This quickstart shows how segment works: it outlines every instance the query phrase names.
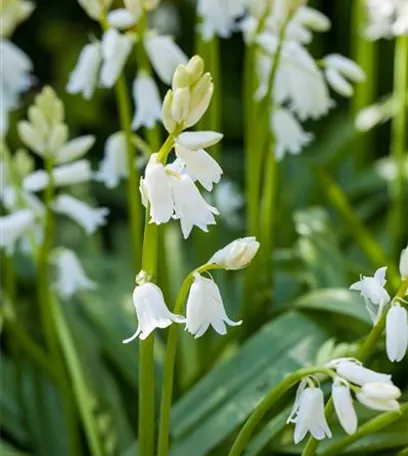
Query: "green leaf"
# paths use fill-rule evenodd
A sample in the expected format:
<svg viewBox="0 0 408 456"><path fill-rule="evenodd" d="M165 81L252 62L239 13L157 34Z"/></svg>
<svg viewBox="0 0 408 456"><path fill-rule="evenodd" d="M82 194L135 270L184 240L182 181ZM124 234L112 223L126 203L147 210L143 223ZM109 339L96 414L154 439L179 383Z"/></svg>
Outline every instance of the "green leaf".
<svg viewBox="0 0 408 456"><path fill-rule="evenodd" d="M172 415L172 434L175 441L171 455L177 456L206 455L242 424L266 393L289 372L310 364L323 341L327 338L327 334L307 317L292 312L275 319L266 325L244 345L234 358L215 368L189 392L176 403Z"/></svg>
<svg viewBox="0 0 408 456"><path fill-rule="evenodd" d="M358 292L342 289L333 288L313 291L303 296L295 301L294 305L296 308L315 311L330 312L335 314L339 314L351 317L364 323L371 326L372 322L366 309L364 304L364 300Z"/></svg>

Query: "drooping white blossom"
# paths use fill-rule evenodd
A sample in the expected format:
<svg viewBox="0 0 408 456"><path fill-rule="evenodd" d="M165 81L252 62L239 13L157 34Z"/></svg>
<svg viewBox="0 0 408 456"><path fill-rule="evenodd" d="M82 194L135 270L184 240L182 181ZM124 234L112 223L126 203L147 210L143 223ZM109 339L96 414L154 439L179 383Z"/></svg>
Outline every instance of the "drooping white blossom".
<svg viewBox="0 0 408 456"><path fill-rule="evenodd" d="M213 188L213 184L220 181L223 171L217 162L203 149L195 150L191 150L183 146L180 142L176 142L175 150L177 158L181 159L185 166L188 173L192 178L197 179L204 188L210 192Z"/></svg>
<svg viewBox="0 0 408 456"><path fill-rule="evenodd" d="M338 375L348 381L354 384L362 386L363 385L374 382L377 383L388 383L392 384L391 376L386 374L376 372L372 370L365 368L361 363L356 360L349 358L345 358L334 360L328 363L328 367L336 369Z"/></svg>
<svg viewBox="0 0 408 456"><path fill-rule="evenodd" d="M208 263L217 265L219 267L228 270L236 270L244 268L252 261L259 249L260 245L255 237L247 237L243 238L237 239L218 251L209 259Z"/></svg>
<svg viewBox="0 0 408 456"><path fill-rule="evenodd" d="M156 122L161 120L161 107L162 105L158 88L153 78L149 75L142 72L139 72L133 83L133 97L135 105L135 112L132 123L132 129L136 130L143 126L148 128L152 128Z"/></svg>
<svg viewBox="0 0 408 456"><path fill-rule="evenodd" d="M229 38L233 32L237 27L236 21L243 15L245 9L244 0L199 0L197 4L197 13L201 20L200 24L198 26L198 30L204 41L210 41L215 35L223 38Z"/></svg>
<svg viewBox="0 0 408 456"><path fill-rule="evenodd" d="M109 88L113 87L123 68L135 42L135 36L131 33L122 34L113 28L109 28L104 34L102 38L102 53L103 61L100 76L100 82L103 87Z"/></svg>
<svg viewBox="0 0 408 456"><path fill-rule="evenodd" d="M273 110L271 122L271 127L274 133L276 143L275 154L277 159L279 160L283 159L286 153L289 153L295 155L299 154L305 146L309 144L313 138L313 134L304 131L301 125L290 111L285 108L278 108Z"/></svg>
<svg viewBox="0 0 408 456"><path fill-rule="evenodd" d="M145 36L144 42L145 48L154 69L157 74L164 83L170 85L172 81L173 75L178 65L183 64L187 64L188 58L172 39L168 36L160 36L153 32L149 32Z"/></svg>
<svg viewBox="0 0 408 456"><path fill-rule="evenodd" d="M208 225L216 224L214 215L219 215L218 210L207 203L198 190L193 181L187 174L181 174L177 177L172 177L170 181L171 185L171 192L174 203L175 218L180 219L181 228L184 237L186 240L189 236L193 227L196 226L205 232L208 232Z"/></svg>
<svg viewBox="0 0 408 456"><path fill-rule="evenodd" d="M201 337L211 325L218 334L225 335L227 331L226 324L230 326L237 326L243 323L241 321L235 322L228 318L219 289L215 282L211 279L205 278L198 273L194 273L194 281L190 289L186 306L186 330L197 338Z"/></svg>
<svg viewBox="0 0 408 456"><path fill-rule="evenodd" d="M160 224L168 222L174 213L174 206L170 182L170 178L167 174L165 168L158 159L158 154L152 154L146 167L144 179L141 179L141 188L142 200L146 206L148 200L149 204L151 223Z"/></svg>
<svg viewBox="0 0 408 456"><path fill-rule="evenodd" d="M128 176L128 169L126 145L126 137L124 131L118 131L107 138L105 145L104 159L100 163L98 172L96 173L95 178L98 181L103 182L106 187L111 189L117 187L120 181Z"/></svg>
<svg viewBox="0 0 408 456"><path fill-rule="evenodd" d="M351 97L354 93L353 87L348 80L355 82L361 82L365 80L365 75L362 69L353 61L339 54L331 54L322 59L325 66L325 76L331 88L341 95L347 97Z"/></svg>
<svg viewBox="0 0 408 456"><path fill-rule="evenodd" d="M124 340L123 343L130 343L138 337L143 341L157 328L165 328L169 326L173 323L184 323L185 319L183 316L174 314L169 311L164 300L163 294L159 287L153 283L147 281L139 284L135 288L133 294L133 303L136 311L138 322L138 327L134 335L129 338Z"/></svg>
<svg viewBox="0 0 408 456"><path fill-rule="evenodd" d="M408 314L406 309L397 303L392 305L387 314L386 321L386 349L388 358L392 362L400 362L404 357L408 348Z"/></svg>
<svg viewBox="0 0 408 456"><path fill-rule="evenodd" d="M66 194L59 194L57 197L52 206L55 212L68 216L84 229L88 235L95 232L98 227L106 224L106 218L109 213L109 209L104 207L100 208L94 208L78 199Z"/></svg>
<svg viewBox="0 0 408 456"><path fill-rule="evenodd" d="M390 296L384 287L386 283L385 274L386 276L387 267L382 267L375 272L373 277L368 277L362 276L360 281L354 283L350 286L350 290L360 291L364 299L366 307L374 323L382 313L384 306L390 302Z"/></svg>
<svg viewBox="0 0 408 456"><path fill-rule="evenodd" d="M53 284L54 288L63 299L71 298L76 292L83 290L91 290L96 288L97 284L89 279L86 275L84 270L78 258L72 250L60 248L51 254L51 261L56 269L56 280Z"/></svg>
<svg viewBox="0 0 408 456"><path fill-rule="evenodd" d="M92 172L89 160L82 159L72 163L55 167L52 172L54 184L57 187L67 186L90 181L92 178ZM46 171L42 170L37 170L27 176L23 181L23 189L28 192L36 192L44 189L48 185L49 179Z"/></svg>
<svg viewBox="0 0 408 456"><path fill-rule="evenodd" d="M353 401L348 383L341 379L337 379L333 382L332 389L332 396L335 410L340 423L345 432L350 435L356 432L358 425L358 421L356 412L353 403Z"/></svg>
<svg viewBox="0 0 408 456"><path fill-rule="evenodd" d="M66 89L69 93L74 94L81 93L85 99L91 99L97 85L100 70L102 62L102 49L100 41L96 41L86 45L81 52L76 65L70 76Z"/></svg>
<svg viewBox="0 0 408 456"><path fill-rule="evenodd" d="M404 249L403 249L401 253L399 265L399 269L401 276L402 280L404 280L408 279L408 247Z"/></svg>
<svg viewBox="0 0 408 456"><path fill-rule="evenodd" d="M376 40L380 38L391 38L394 36L406 35L408 32L408 23L407 18L408 4L408 0L365 0L368 19L365 33L367 37L372 40Z"/></svg>
<svg viewBox="0 0 408 456"><path fill-rule="evenodd" d="M386 411L399 410L399 404L397 400L401 395L401 391L394 385L388 383L376 382L371 382L362 386L362 388L357 392L356 396L359 402L360 402L367 407L375 410Z"/></svg>
<svg viewBox="0 0 408 456"><path fill-rule="evenodd" d="M305 383L301 383L299 387L301 389L298 392L294 407L288 420L288 422L295 422L294 443L296 444L303 440L308 432L317 440L322 440L326 437L331 438L332 434L325 418L324 405L324 398L322 390L316 387L305 387Z"/></svg>
<svg viewBox="0 0 408 456"><path fill-rule="evenodd" d="M31 209L22 209L5 216L0 216L0 248L4 249L7 255L13 255L17 241L23 236L26 231L31 229L34 225L36 215Z"/></svg>

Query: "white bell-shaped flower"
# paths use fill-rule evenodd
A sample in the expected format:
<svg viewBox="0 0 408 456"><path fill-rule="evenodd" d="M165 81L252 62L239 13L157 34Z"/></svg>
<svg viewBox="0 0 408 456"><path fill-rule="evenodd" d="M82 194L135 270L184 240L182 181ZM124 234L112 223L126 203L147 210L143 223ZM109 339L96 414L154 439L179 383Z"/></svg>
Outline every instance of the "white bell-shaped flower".
<svg viewBox="0 0 408 456"><path fill-rule="evenodd" d="M348 383L341 379L337 380L337 379L333 382L332 389L332 396L335 410L340 423L345 432L350 435L356 432L358 425L358 421L356 412L354 408L353 401Z"/></svg>
<svg viewBox="0 0 408 456"><path fill-rule="evenodd" d="M204 41L209 41L215 36L226 38L230 37L233 31L237 28L236 21L239 17L243 15L245 8L245 4L244 0L228 0L224 1L212 0L199 0L197 6L197 14L200 16L201 22L198 26L198 29Z"/></svg>
<svg viewBox="0 0 408 456"><path fill-rule="evenodd" d="M402 250L400 258L399 269L401 276L402 280L407 280L408 278L408 247L403 250Z"/></svg>
<svg viewBox="0 0 408 456"><path fill-rule="evenodd" d="M87 277L83 268L78 258L72 250L62 248L56 250L51 257L51 261L57 270L57 278L53 285L54 288L62 298L67 299L73 296L78 291L95 289L97 285Z"/></svg>
<svg viewBox="0 0 408 456"><path fill-rule="evenodd" d="M350 290L360 291L364 299L368 311L374 323L382 313L384 306L390 302L390 296L384 287L386 283L385 274L386 276L387 267L382 267L375 272L373 277L368 277L362 276L360 281L354 283L350 286Z"/></svg>
<svg viewBox="0 0 408 456"><path fill-rule="evenodd" d="M103 62L100 74L100 82L103 87L110 88L114 85L117 79L121 73L129 54L131 51L135 40L135 36L129 33L125 34L120 34L116 29L112 28L105 32L102 38L102 52Z"/></svg>
<svg viewBox="0 0 408 456"><path fill-rule="evenodd" d="M0 53L1 57L0 76L0 99L1 111L5 113L18 107L20 95L30 87L32 82L32 77L30 73L32 70L32 63L28 56L10 41L5 39L0 39Z"/></svg>
<svg viewBox="0 0 408 456"><path fill-rule="evenodd" d="M133 95L135 106L135 112L132 124L132 129L136 130L143 126L148 128L152 128L156 122L161 120L161 109L162 105L158 88L153 78L149 75L140 71L133 83Z"/></svg>
<svg viewBox="0 0 408 456"><path fill-rule="evenodd" d="M82 136L69 141L63 145L61 149L59 149L56 155L55 160L56 164L61 164L73 161L85 155L94 144L95 142L95 136L91 135L85 135L87 136Z"/></svg>
<svg viewBox="0 0 408 456"><path fill-rule="evenodd" d="M138 327L134 335L129 338L124 340L123 343L130 343L138 337L143 341L157 328L165 328L169 326L174 322L179 323L184 323L185 319L183 316L174 314L170 312L164 300L163 294L159 287L153 283L149 282L145 282L136 286L133 293L133 303L136 311L138 322Z"/></svg>
<svg viewBox="0 0 408 456"><path fill-rule="evenodd" d="M105 146L104 158L100 163L98 172L96 173L95 178L98 181L103 182L106 187L111 189L117 187L120 181L128 176L127 148L126 137L124 131L118 131L107 138Z"/></svg>
<svg viewBox="0 0 408 456"><path fill-rule="evenodd" d="M244 268L253 260L260 246L259 242L257 241L255 237L246 237L235 240L213 255L208 262L210 264L214 264L221 268L229 270L236 270Z"/></svg>
<svg viewBox="0 0 408 456"><path fill-rule="evenodd" d="M233 326L241 325L242 321L235 322L228 318L219 289L215 282L211 279L205 278L198 273L194 273L194 281L190 289L186 306L186 330L197 338L201 337L211 325L218 334L225 335L227 331L226 324Z"/></svg>
<svg viewBox="0 0 408 456"><path fill-rule="evenodd" d="M66 89L68 93L75 94L81 93L85 99L91 99L97 85L98 77L102 62L102 50L100 41L97 41L92 43L85 45L79 56L77 63L73 71L70 75Z"/></svg>
<svg viewBox="0 0 408 456"><path fill-rule="evenodd" d="M59 187L73 185L90 181L92 178L92 172L89 160L84 159L68 164L55 167L52 172L53 174L54 186ZM49 181L47 172L43 170L37 170L25 177L23 181L23 189L28 192L36 192L42 190L47 187Z"/></svg>
<svg viewBox="0 0 408 456"><path fill-rule="evenodd" d="M326 65L325 74L326 78L331 88L341 95L347 97L351 97L354 92L352 85L347 81L349 80L353 82L361 82L365 79L365 75L362 69L353 61L339 54L330 54L323 59L323 63Z"/></svg>
<svg viewBox="0 0 408 456"><path fill-rule="evenodd" d="M308 432L317 440L321 440L326 437L331 438L332 435L327 423L324 410L324 398L322 390L320 388L312 387L307 387L303 384L301 384L297 396L294 407L288 421L289 422L295 422L294 443L296 444L303 440Z"/></svg>
<svg viewBox="0 0 408 456"><path fill-rule="evenodd" d="M53 203L53 208L55 212L68 216L81 226L88 234L94 233L97 229L99 227L106 224L106 218L109 213L109 209L104 207L100 208L94 208L78 199L66 194L60 194Z"/></svg>
<svg viewBox="0 0 408 456"><path fill-rule="evenodd" d="M348 381L354 384L362 386L363 385L374 382L379 383L387 383L392 384L391 376L386 374L376 372L372 370L366 368L359 362L351 358L344 358L340 359L334 360L328 363L328 367L334 367L336 370L338 375Z"/></svg>
<svg viewBox="0 0 408 456"><path fill-rule="evenodd" d="M295 155L299 154L305 146L309 144L313 138L313 134L304 131L301 125L296 118L288 109L282 108L278 108L273 111L271 121L271 126L273 130L276 141L276 146L275 153L277 160L281 160L288 153Z"/></svg>
<svg viewBox="0 0 408 456"><path fill-rule="evenodd" d="M107 15L107 21L110 27L113 27L119 30L125 30L133 26L136 22L138 18L132 12L125 8L119 8L109 12ZM141 9L140 12L141 14Z"/></svg>
<svg viewBox="0 0 408 456"><path fill-rule="evenodd" d="M17 241L23 236L25 232L29 230L34 226L35 218L35 213L29 209L21 209L9 215L4 216L0 216L0 248L5 249L5 253L8 255L13 255Z"/></svg>
<svg viewBox="0 0 408 456"><path fill-rule="evenodd" d="M175 217L180 220L182 232L186 240L189 236L194 225L195 226L208 233L208 225L216 224L214 214L217 215L219 214L218 210L207 203L200 193L193 181L187 174L181 174L177 177L171 177L171 192L173 197L174 205Z"/></svg>
<svg viewBox="0 0 408 456"><path fill-rule="evenodd" d="M358 401L367 407L375 410L384 411L399 410L399 404L397 400L401 395L401 391L394 385L388 383L376 382L372 382L364 385L356 395Z"/></svg>
<svg viewBox="0 0 408 456"><path fill-rule="evenodd" d="M158 159L158 153L151 155L145 171L145 178L141 180L141 186L142 200L145 204L148 199L150 209L151 223L160 224L168 222L174 213L174 205L170 183L170 179L166 172L165 168Z"/></svg>
<svg viewBox="0 0 408 456"><path fill-rule="evenodd" d="M216 161L203 149L195 150L191 150L176 142L175 149L176 155L184 164L188 173L192 178L197 179L200 183L207 191L211 191L213 188L213 184L219 182L223 173L222 169Z"/></svg>
<svg viewBox="0 0 408 456"><path fill-rule="evenodd" d="M183 64L187 64L188 60L187 56L184 53L172 39L168 36L160 36L153 32L145 34L144 45L147 53L154 69L157 74L164 83L171 86L173 75L178 65Z"/></svg>
<svg viewBox="0 0 408 456"><path fill-rule="evenodd" d="M386 349L388 358L392 362L396 361L399 362L404 358L408 348L408 315L407 310L398 304L393 304L387 314L386 321Z"/></svg>

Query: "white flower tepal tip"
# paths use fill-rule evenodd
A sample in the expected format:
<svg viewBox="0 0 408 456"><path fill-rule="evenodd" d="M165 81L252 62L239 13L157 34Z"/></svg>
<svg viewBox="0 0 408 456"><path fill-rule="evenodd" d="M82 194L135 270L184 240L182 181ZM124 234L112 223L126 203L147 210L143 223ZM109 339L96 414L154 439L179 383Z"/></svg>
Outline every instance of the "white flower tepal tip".
<svg viewBox="0 0 408 456"><path fill-rule="evenodd" d="M133 303L136 311L138 322L138 328L133 336L123 341L123 343L130 343L138 337L142 340L144 340L157 328L165 328L169 326L174 322L179 323L184 323L185 319L183 316L174 314L169 311L164 300L163 294L159 287L153 283L148 282L136 286L133 293Z"/></svg>
<svg viewBox="0 0 408 456"><path fill-rule="evenodd" d="M404 280L408 279L408 247L401 252L401 254L399 266L400 273L402 278L402 280Z"/></svg>
<svg viewBox="0 0 408 456"><path fill-rule="evenodd" d="M235 240L213 255L208 262L210 264L214 264L224 269L231 270L235 270L245 268L254 258L260 246L259 242L257 241L255 237L246 237Z"/></svg>
<svg viewBox="0 0 408 456"><path fill-rule="evenodd" d="M227 331L226 324L233 326L241 325L242 321L235 322L229 319L226 313L219 289L215 282L211 279L205 278L196 272L194 276L194 281L190 289L187 301L186 310L186 330L197 338L201 337L211 325L218 334L225 335Z"/></svg>
<svg viewBox="0 0 408 456"><path fill-rule="evenodd" d="M392 362L398 362L402 360L407 352L408 344L408 315L407 310L398 304L393 304L388 313L386 319L386 349L388 358Z"/></svg>

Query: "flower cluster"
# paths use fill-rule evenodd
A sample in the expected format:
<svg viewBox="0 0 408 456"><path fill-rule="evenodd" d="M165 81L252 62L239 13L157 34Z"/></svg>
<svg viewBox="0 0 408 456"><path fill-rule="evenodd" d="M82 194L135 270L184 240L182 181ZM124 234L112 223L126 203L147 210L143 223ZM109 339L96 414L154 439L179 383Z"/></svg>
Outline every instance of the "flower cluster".
<svg viewBox="0 0 408 456"><path fill-rule="evenodd" d="M400 304L405 302L401 299L394 299L391 304L386 316L386 349L388 357L393 363L395 361L400 362L404 357L408 348L408 311ZM385 288L386 282L386 267L382 267L375 272L373 277L368 277L362 276L360 280L350 286L350 289L359 291L363 297L368 311L374 323L376 323L383 313L385 307L392 301L390 296ZM408 281L408 247L401 252L399 269L402 281Z"/></svg>
<svg viewBox="0 0 408 456"><path fill-rule="evenodd" d="M382 38L390 38L394 36L405 35L408 33L408 22L407 18L408 12L408 0L365 0L365 4L368 18L367 25L365 32L368 39L375 40Z"/></svg>
<svg viewBox="0 0 408 456"><path fill-rule="evenodd" d="M211 325L218 334L222 335L226 334L226 324L233 326L241 325L241 321L235 322L227 316L219 288L212 278L203 277L197 270L192 273L192 281L187 300L185 317L170 312L164 300L163 294L158 286L151 282L145 272L141 270L136 279L137 284L133 293L133 301L138 321L138 328L133 336L123 341L125 343L131 342L138 337L143 340L147 338L151 332L158 328L165 328L174 323L182 323L186 325L186 330L197 338L201 337ZM256 255L259 245L255 238L250 237L233 241L213 256L206 265L212 268L237 270L246 267Z"/></svg>
<svg viewBox="0 0 408 456"><path fill-rule="evenodd" d="M30 86L33 78L30 74L32 70L32 63L28 56L8 39L12 34L17 26L31 15L34 8L34 4L26 0L2 0L0 8L1 21L0 36L0 53L2 62L0 68L0 138L4 137L8 129L8 113L18 107L20 95L26 91Z"/></svg>
<svg viewBox="0 0 408 456"><path fill-rule="evenodd" d="M195 56L185 65L179 65L176 70L173 79L172 89L167 93L163 103L163 122L170 135L169 140L173 140L176 158L174 162L166 165L168 151L152 154L147 165L144 176L141 180L140 188L144 205L149 208L151 223L160 224L166 223L172 218L179 219L184 237L188 238L194 225L204 231L208 231L208 225L216 224L214 216L218 214L218 210L207 203L200 193L194 181L198 181L206 190L211 191L214 183L218 183L222 174L222 170L218 164L204 149L216 143L221 140L222 134L212 131L194 132L183 132L183 130L196 124L207 110L213 91L213 85L210 73L204 73L204 62L199 56Z"/></svg>
<svg viewBox="0 0 408 456"><path fill-rule="evenodd" d="M45 87L28 110L28 120L21 121L17 126L20 138L26 146L43 159L47 165L47 170L42 169L34 171L32 162L28 160L27 152L22 149L5 171L11 177L6 180L2 195L3 204L11 214L2 217L0 222L1 234L1 247L11 256L17 243L20 239L32 248L32 240L37 241L41 240L46 209L35 193L51 186L56 189L90 181L93 176L89 160L82 158L94 144L95 138L91 135L83 136L68 141L68 128L64 119L64 107L61 101L50 87ZM74 253L66 249L57 249L51 258L58 276L56 287L62 297L67 298L78 290L94 288L95 284L87 279L79 262ZM59 193L51 203L50 209L59 214L63 214L71 218L89 234L94 233L97 228L105 223L109 210L105 208L93 208L86 203L66 193Z"/></svg>
<svg viewBox="0 0 408 456"><path fill-rule="evenodd" d="M358 428L358 419L353 403L352 391L360 403L373 410L383 411L398 410L399 406L397 400L401 395L401 391L391 382L391 376L373 371L364 367L361 363L351 358L341 358L329 362L326 367L333 370L332 396L335 410L341 426L347 434L353 434ZM308 432L317 440L321 440L326 437L331 438L332 434L325 418L324 405L324 395L318 384L317 378L307 377L300 382L292 411L287 422L295 423L294 442L296 444L303 440Z"/></svg>
<svg viewBox="0 0 408 456"><path fill-rule="evenodd" d="M272 103L270 125L276 140L276 156L280 161L286 153L299 154L305 146L309 144L313 136L303 130L300 122L309 119L317 119L327 114L334 103L330 96L328 85L339 94L346 97L352 96L353 88L349 81L358 82L364 80L364 73L353 61L337 54L328 55L319 62L315 61L306 48L312 39L312 32L324 32L330 29L330 20L320 12L304 5L305 1L291 1L277 0L273 2L273 7L266 1L248 2L249 13L241 23L246 42L257 47L257 68L260 84L254 97L259 101L269 96L268 102Z"/></svg>

